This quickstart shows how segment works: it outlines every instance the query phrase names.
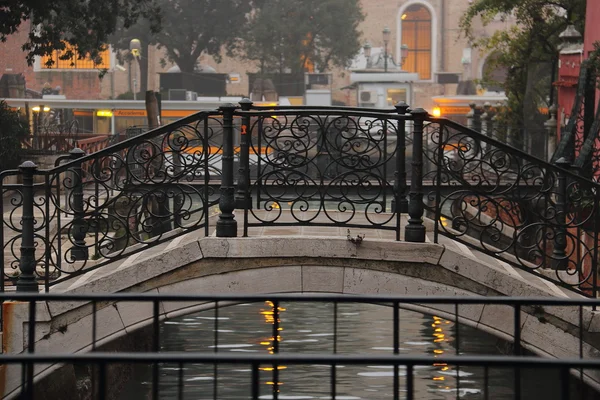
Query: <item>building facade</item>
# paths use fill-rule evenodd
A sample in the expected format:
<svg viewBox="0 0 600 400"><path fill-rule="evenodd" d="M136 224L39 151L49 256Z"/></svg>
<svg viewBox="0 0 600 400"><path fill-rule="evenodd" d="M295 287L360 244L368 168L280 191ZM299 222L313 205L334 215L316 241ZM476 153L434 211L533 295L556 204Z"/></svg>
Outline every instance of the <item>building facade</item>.
<svg viewBox="0 0 600 400"><path fill-rule="evenodd" d="M460 35L459 27L460 19L470 4L471 0L361 0L365 18L359 28L362 33L362 41L371 43L374 48L386 49L389 56L406 72L418 75L412 83L411 105L430 109L434 107L434 96L451 96L458 93L460 81L475 81L482 78L486 56L472 49L466 38ZM103 79L99 79L99 69L85 65L56 65L51 70L44 67L44 60L38 59L32 67L27 65L24 52L20 48L27 34L28 27L24 24L20 33L13 36L6 43L0 44L0 72L4 74L23 74L28 89L40 92L44 87L59 88L67 98L108 99L133 90L132 82L140 77L139 66L134 63L117 67L115 54L109 50L103 61L108 72ZM251 63L225 57L219 64L210 56L202 55L199 60L199 64L212 67L216 72L238 77L227 84L227 95L248 95L251 90L247 73L257 72L258 68ZM332 99L339 104L357 105L359 93L356 85L352 85L350 70L338 69L332 72ZM167 71L173 65L161 65L160 60L165 57L163 51L152 47L149 53L141 56L149 59L148 90L160 90L159 73ZM485 27L475 26L477 36L490 35L496 30L508 27L513 21L498 19ZM390 33L385 47L382 32L387 27ZM406 48L406 58L400 57L403 44Z"/></svg>

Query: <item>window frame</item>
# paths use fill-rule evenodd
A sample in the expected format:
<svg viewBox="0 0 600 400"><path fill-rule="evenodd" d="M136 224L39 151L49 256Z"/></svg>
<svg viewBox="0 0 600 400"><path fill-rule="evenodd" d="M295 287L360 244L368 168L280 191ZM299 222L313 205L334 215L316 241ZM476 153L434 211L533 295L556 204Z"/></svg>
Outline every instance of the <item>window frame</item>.
<svg viewBox="0 0 600 400"><path fill-rule="evenodd" d="M33 68L35 72L48 72L59 71L63 72L67 71L78 72L96 72L102 70L102 68L57 68L55 65L51 68L46 68L42 65L44 57L40 56L36 56L34 62ZM108 71L111 72L115 69L116 63L116 54L112 46L113 45L109 45L107 50L109 57L109 64Z"/></svg>
<svg viewBox="0 0 600 400"><path fill-rule="evenodd" d="M397 37L398 39L396 45L396 60L399 65L401 62L401 45L403 44L402 39L402 16L409 7L416 5L424 6L429 12L431 19L431 44L430 57L431 65L430 67L431 75L429 79L421 79L420 75L418 82L435 82L435 76L437 72L437 62L438 42L437 37L438 33L437 28L437 15L435 10L429 2L422 0L411 0L401 6L398 11L397 20Z"/></svg>

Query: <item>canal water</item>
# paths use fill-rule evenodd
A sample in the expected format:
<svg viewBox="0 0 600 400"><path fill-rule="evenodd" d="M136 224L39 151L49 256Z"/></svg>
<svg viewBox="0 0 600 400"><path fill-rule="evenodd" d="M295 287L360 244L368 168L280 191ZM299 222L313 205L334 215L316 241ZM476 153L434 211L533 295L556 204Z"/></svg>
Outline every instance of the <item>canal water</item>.
<svg viewBox="0 0 600 400"><path fill-rule="evenodd" d="M273 350L273 305L267 302L220 307L216 322L214 310L208 310L164 321L161 327L161 352L215 352L215 331L218 337L217 351L233 354L270 354ZM415 399L430 400L463 399L483 399L506 400L514 398L513 384L514 371L510 369L489 369L487 393L484 384L486 379L483 367L457 367L440 363L415 368L414 378ZM188 364L182 366L174 365L160 365L160 399L174 400L179 399L250 399L251 370L249 365L218 366L215 382L214 365ZM380 305L347 303L337 305L337 339L336 350L338 354L385 355L393 354L393 323L392 308ZM280 304L280 332L278 340L280 354L301 353L332 354L334 349L334 304L302 302L298 303ZM454 323L443 318L401 309L400 314L400 354L439 356L456 354L456 328ZM339 365L336 370L337 391L336 398L340 400L393 399L393 366L361 366ZM323 365L278 366L278 398L284 400L329 399L331 368ZM557 399L560 392L558 371L520 370L523 399ZM459 325L460 354L477 355L498 355L510 353L510 346L505 342L468 326ZM121 394L120 400L150 399L152 370L151 366L137 366L131 381ZM261 399L271 399L274 381L272 368L264 365L260 373ZM402 398L406 397L404 368L400 367L399 372Z"/></svg>

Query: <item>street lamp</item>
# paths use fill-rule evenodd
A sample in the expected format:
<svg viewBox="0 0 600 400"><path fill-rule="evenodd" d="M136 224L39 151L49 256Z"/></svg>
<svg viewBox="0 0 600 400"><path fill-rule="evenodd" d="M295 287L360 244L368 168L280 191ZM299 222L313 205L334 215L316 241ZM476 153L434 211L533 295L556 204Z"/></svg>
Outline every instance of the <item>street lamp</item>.
<svg viewBox="0 0 600 400"><path fill-rule="evenodd" d="M406 60L408 56L408 52L409 50L408 45L404 44L402 44L401 49L401 68L403 67Z"/></svg>
<svg viewBox="0 0 600 400"><path fill-rule="evenodd" d="M569 24L564 31L559 34L560 42L558 46L558 50L557 59L558 63L552 63L550 94L548 104L552 106L555 102L555 89L553 83L556 76L556 70L560 61L560 56L562 51L566 49L570 46L581 43L582 39L581 33L577 30L573 24Z"/></svg>
<svg viewBox="0 0 600 400"><path fill-rule="evenodd" d="M366 60L366 68L369 68L369 66L371 54L372 47L370 43L368 42L367 41L363 47L364 53Z"/></svg>
<svg viewBox="0 0 600 400"><path fill-rule="evenodd" d="M132 39L129 46L130 50L131 53L138 64L139 67L139 60L141 49L141 44L140 40L136 39ZM133 94L134 100L137 100L137 68L134 68L133 87Z"/></svg>
<svg viewBox="0 0 600 400"><path fill-rule="evenodd" d="M388 49L387 51L389 41L391 36L391 30L387 27L385 27L382 32L383 36L384 48L384 71L388 73Z"/></svg>
<svg viewBox="0 0 600 400"><path fill-rule="evenodd" d="M563 46L567 46L565 45L580 43L582 38L582 36L580 32L576 29L574 25L573 26L572 24L567 26L567 27L559 36Z"/></svg>

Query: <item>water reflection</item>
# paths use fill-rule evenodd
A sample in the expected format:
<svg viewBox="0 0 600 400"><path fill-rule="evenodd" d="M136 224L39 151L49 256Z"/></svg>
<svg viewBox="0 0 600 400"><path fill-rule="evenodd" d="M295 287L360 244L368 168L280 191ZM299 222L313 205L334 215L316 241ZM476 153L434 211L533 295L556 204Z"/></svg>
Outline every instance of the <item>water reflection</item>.
<svg viewBox="0 0 600 400"><path fill-rule="evenodd" d="M260 354L293 353L350 354L393 354L393 313L390 307L371 304L338 304L337 309L337 328L334 334L333 304L312 303L275 304L268 302L238 305L219 309L218 316L212 311L205 311L167 321L161 326L161 351L252 353ZM438 316L400 310L400 354L441 356L456 353L456 329L460 338L460 354L481 355L501 354L507 343L464 325L457 326L452 322ZM160 399L249 399L251 391L251 370L249 365L226 365L188 364L183 366L173 364L160 367ZM278 399L330 399L331 381L331 367L326 365L261 365L260 372L260 399L272 399L276 392ZM435 362L430 365L416 367L414 373L415 399L443 400L460 398L471 399L484 399L484 367L460 367ZM364 366L338 365L336 369L336 399L368 399L372 400L393 398L394 366ZM555 399L560 392L558 376L550 371L523 371L523 398ZM500 400L513 399L513 370L489 369L489 398ZM121 400L145 399L150 390L151 369L139 367L130 385L122 394ZM400 366L398 373L401 397L406 398L406 369ZM334 347L334 336L338 340Z"/></svg>
<svg viewBox="0 0 600 400"><path fill-rule="evenodd" d="M266 324L273 326L272 331L272 335L267 339L266 339L259 343L265 347L269 354L273 354L278 353L279 345L282 340L282 334L283 328L281 325L281 313L285 312L286 309L277 305L270 301L265 301L266 305L269 309L261 309L260 313L264 318ZM271 366L258 368L262 371L272 372L272 379L265 382L266 385L272 388L271 393L280 393L279 387L284 383L280 381L279 375L279 371L287 368L286 366L278 365Z"/></svg>

